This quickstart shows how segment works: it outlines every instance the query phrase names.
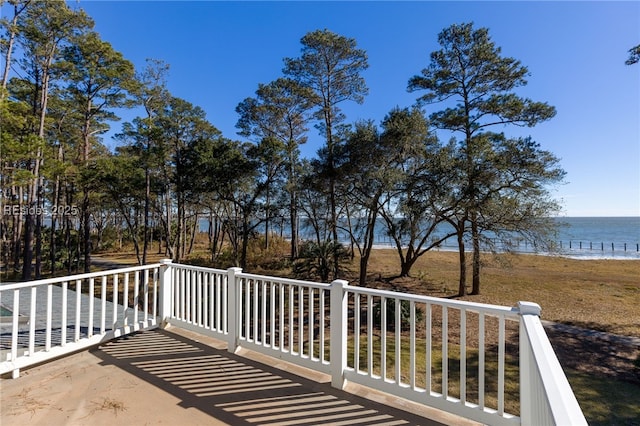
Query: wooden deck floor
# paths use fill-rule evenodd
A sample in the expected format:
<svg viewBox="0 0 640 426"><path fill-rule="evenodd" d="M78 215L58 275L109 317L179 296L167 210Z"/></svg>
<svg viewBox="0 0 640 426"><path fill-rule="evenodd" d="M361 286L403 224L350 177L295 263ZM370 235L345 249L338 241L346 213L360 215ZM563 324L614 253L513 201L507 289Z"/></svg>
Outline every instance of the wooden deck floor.
<svg viewBox="0 0 640 426"><path fill-rule="evenodd" d="M18 379L3 378L0 382L0 422L3 426L16 425L130 425L134 424L165 425L323 425L462 425L474 423L434 410L388 396L370 389L349 385L345 391L331 388L328 377L284 362L248 351L232 354L225 350L225 343L179 329L143 331L112 341L88 351L84 351L23 371Z"/></svg>

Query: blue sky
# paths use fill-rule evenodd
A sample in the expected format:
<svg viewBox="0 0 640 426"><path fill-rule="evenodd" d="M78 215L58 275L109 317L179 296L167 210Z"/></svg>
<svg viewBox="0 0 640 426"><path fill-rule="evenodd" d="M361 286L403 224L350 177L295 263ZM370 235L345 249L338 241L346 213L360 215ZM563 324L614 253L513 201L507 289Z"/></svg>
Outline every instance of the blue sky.
<svg viewBox="0 0 640 426"><path fill-rule="evenodd" d="M235 106L246 97L253 96L259 83L267 83L281 76L284 57L297 57L300 52L300 38L307 32L324 28L357 40L358 46L368 52L370 68L363 74L370 90L363 105L345 103L342 107L348 122L364 119L381 120L392 108L412 106L419 94L406 92L407 80L427 65L429 53L439 48L436 35L450 24L473 21L476 27L487 27L495 44L501 47L503 55L519 59L530 71L529 84L517 91L521 95L556 106L556 117L533 128L503 128L506 135L529 135L560 158L562 167L567 171L567 183L557 188L553 194L564 203L566 216L640 216L640 64L625 66L629 48L640 43L640 2L239 2L87 1L70 2L71 7L83 7L95 21L97 31L141 70L146 58L162 59L171 65L167 86L173 94L203 108L209 120L229 138L237 138ZM313 156L323 141L311 127L309 142L303 148L303 155ZM133 118L129 111L121 115L127 120ZM114 123L114 131L119 130L121 124Z"/></svg>

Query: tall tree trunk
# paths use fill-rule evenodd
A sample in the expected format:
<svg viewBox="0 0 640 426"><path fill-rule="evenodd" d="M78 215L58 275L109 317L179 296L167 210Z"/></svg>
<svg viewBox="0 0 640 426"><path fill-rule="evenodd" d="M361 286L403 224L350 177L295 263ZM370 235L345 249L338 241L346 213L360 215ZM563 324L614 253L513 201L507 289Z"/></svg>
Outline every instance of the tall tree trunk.
<svg viewBox="0 0 640 426"><path fill-rule="evenodd" d="M17 214L14 215L14 232L12 236L13 268L15 272L19 272L21 269L21 263L22 235L24 224L24 215L21 213L24 208L23 189L21 186L17 190L14 186L12 192L15 197L17 192L18 206Z"/></svg>
<svg viewBox="0 0 640 426"><path fill-rule="evenodd" d="M67 250L67 257L66 262L67 274L71 276L72 270L72 261L73 261L72 257L71 232L71 220L70 216L64 216L64 228L65 242L64 246Z"/></svg>
<svg viewBox="0 0 640 426"><path fill-rule="evenodd" d="M8 272L8 268L11 251L11 247L8 238L9 223L10 219L7 211L3 208L0 212L0 263L6 267L5 271ZM4 188L2 188L5 193ZM0 275L2 272L0 270Z"/></svg>
<svg viewBox="0 0 640 426"><path fill-rule="evenodd" d="M221 223L218 216L213 214L213 212L210 212L209 221L209 241L211 249L211 261L214 263L218 255L224 242L224 232L222 232L222 228Z"/></svg>
<svg viewBox="0 0 640 426"><path fill-rule="evenodd" d="M375 214L373 222L372 222L370 213L365 235L364 244L360 260L360 265L359 282L360 286L366 286L366 280L368 268L368 263L373 245L373 241L375 236Z"/></svg>
<svg viewBox="0 0 640 426"><path fill-rule="evenodd" d="M83 182L83 195L81 212L82 216L82 226L84 263L84 272L89 274L91 265L91 252L90 229L90 210L89 212L90 201L89 196L90 190L87 182ZM87 166L89 163L91 148L91 124L92 102L93 101L89 100L86 107L85 116L85 121L83 127L83 143L81 155L81 161L83 166Z"/></svg>
<svg viewBox="0 0 640 426"><path fill-rule="evenodd" d="M56 267L56 252L57 248L56 239L56 235L57 217L58 213L57 208L60 204L60 177L56 176L52 201L53 206L51 218L50 237L49 253L50 265L50 270L52 277L55 273ZM58 159L60 160L62 156L62 147L60 146L58 150Z"/></svg>
<svg viewBox="0 0 640 426"><path fill-rule="evenodd" d="M338 244L337 219L336 186L334 147L332 129L332 115L329 107L325 109L325 119L328 157L327 157L329 172L329 185L330 197L331 219L330 227L331 229L333 241ZM334 256L333 268L333 279L337 279L339 271L339 260L337 256Z"/></svg>
<svg viewBox="0 0 640 426"><path fill-rule="evenodd" d="M147 263L147 255L149 244L149 226L150 204L150 172L148 166L145 166L145 197L144 214L143 247L142 263L145 264Z"/></svg>
<svg viewBox="0 0 640 426"><path fill-rule="evenodd" d="M209 245L211 252L211 261L213 262L215 259L216 246L215 245L216 239L215 235L216 230L214 226L214 218L213 213L210 209L208 220L208 239Z"/></svg>
<svg viewBox="0 0 640 426"><path fill-rule="evenodd" d="M40 175L40 167L43 160L42 149L39 149L36 161L35 180L36 187L35 192L36 216L35 224L36 252L35 256L36 260L35 269L35 274L37 280L41 277L42 258L42 217L44 204L43 189L43 179ZM56 49L56 44L54 43L49 50L45 64L42 71L42 87L40 99L40 108L38 134L40 141L44 142L45 136L45 127L48 103L48 91L50 79L51 78L49 73L52 65Z"/></svg>
<svg viewBox="0 0 640 426"><path fill-rule="evenodd" d="M43 177L41 176L38 182L37 197L36 203L37 207L35 229L35 236L36 240L35 251L35 279L40 279L42 274L42 232L44 208L44 188Z"/></svg>
<svg viewBox="0 0 640 426"><path fill-rule="evenodd" d="M181 194L178 194L177 199L177 208L176 227L175 254L176 256L175 261L179 261L183 258L184 254L183 247L183 236L184 228L183 230L184 210Z"/></svg>
<svg viewBox="0 0 640 426"><path fill-rule="evenodd" d="M462 297L466 295L466 258L464 238L464 226L457 229L457 238L459 254L459 285L458 296Z"/></svg>
<svg viewBox="0 0 640 426"><path fill-rule="evenodd" d="M83 243L84 259L84 272L89 274L91 266L91 251L90 218L90 212L89 208L90 204L89 199L89 190L85 188L83 192L82 211L83 237L84 245Z"/></svg>
<svg viewBox="0 0 640 426"><path fill-rule="evenodd" d="M78 227L76 234L77 235L76 240L76 249L74 255L74 265L75 263L74 270L76 274L80 272L81 257L83 254L83 223L82 216L77 222Z"/></svg>
<svg viewBox="0 0 640 426"><path fill-rule="evenodd" d="M22 280L26 281L31 279L33 264L34 249L33 244L36 225L36 219L38 212L38 205L37 201L38 197L39 175L42 149L38 148L35 157L33 169L33 179L29 186L27 203L24 238L23 264L22 275Z"/></svg>
<svg viewBox="0 0 640 426"><path fill-rule="evenodd" d="M197 211L194 215L194 221L191 228L189 240L189 246L187 250L187 255L191 255L195 242L197 233L199 228L199 222L198 224L199 219Z"/></svg>
<svg viewBox="0 0 640 426"><path fill-rule="evenodd" d="M298 232L297 191L297 183L295 175L295 159L293 154L290 154L289 165L289 183L290 187L289 191L290 199L290 204L289 208L290 216L291 240L291 250L290 252L291 260L295 260L298 256Z"/></svg>
<svg viewBox="0 0 640 426"><path fill-rule="evenodd" d="M240 264L239 266L244 270L246 269L247 265L247 259L249 236L249 227L247 215L243 213L242 226L242 236Z"/></svg>
<svg viewBox="0 0 640 426"><path fill-rule="evenodd" d="M291 245L291 249L290 254L291 260L295 260L298 256L298 216L296 202L293 194L292 194L290 206L290 211Z"/></svg>
<svg viewBox="0 0 640 426"><path fill-rule="evenodd" d="M331 228L333 240L338 245L337 219L337 212L335 190L335 178L332 170L330 180L330 195L331 217ZM337 279L339 271L339 260L337 256L334 256L333 269L333 279Z"/></svg>
<svg viewBox="0 0 640 426"><path fill-rule="evenodd" d="M21 279L24 281L30 281L32 272L33 250L34 222L33 214L27 212L24 224L24 241L23 245L22 268L22 272ZM32 206L32 204L28 202L27 206ZM31 210L31 207L26 207L30 210Z"/></svg>
<svg viewBox="0 0 640 426"><path fill-rule="evenodd" d="M11 67L12 55L16 34L17 36L16 28L19 15L26 9L31 2L31 0L26 0L21 8L18 2L14 4L14 15L11 22L9 31L9 38L7 42L5 57L5 64L2 81L2 88L5 90L8 82L9 71ZM4 91L2 91L0 98L4 98Z"/></svg>
<svg viewBox="0 0 640 426"><path fill-rule="evenodd" d="M166 210L165 217L165 254L175 261L175 252L173 244L173 236L172 238L173 228L172 223L173 217L171 207L171 200L169 190L168 188L165 195L165 206Z"/></svg>
<svg viewBox="0 0 640 426"><path fill-rule="evenodd" d="M269 231L270 221L269 223L270 215L269 211L270 209L270 196L268 187L267 186L266 193L266 204L265 225L265 243L264 247L266 251L269 247Z"/></svg>
<svg viewBox="0 0 640 426"><path fill-rule="evenodd" d="M472 227L473 260L472 273L472 289L471 294L476 295L480 294L480 271L481 267L480 254L480 240L477 221L477 216L475 213L472 217L471 227Z"/></svg>
<svg viewBox="0 0 640 426"><path fill-rule="evenodd" d="M12 53L16 35L15 27L16 27L18 17L17 6L18 5L14 5L14 16L11 23L11 29L9 32L9 38L7 44L7 49L5 55L5 65L2 80L2 88L6 89L8 81L9 73L11 67ZM5 96L4 89L1 93L2 98L6 97Z"/></svg>

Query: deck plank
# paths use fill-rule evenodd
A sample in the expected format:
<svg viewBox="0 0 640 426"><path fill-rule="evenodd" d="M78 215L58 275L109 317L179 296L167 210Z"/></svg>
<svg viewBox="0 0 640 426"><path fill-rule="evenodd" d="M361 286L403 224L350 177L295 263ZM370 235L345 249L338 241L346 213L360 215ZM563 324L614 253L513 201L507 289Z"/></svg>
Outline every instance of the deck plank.
<svg viewBox="0 0 640 426"><path fill-rule="evenodd" d="M119 338L88 351L83 351L24 371L19 379L4 378L0 381L1 425L115 425L146 424L185 425L205 424L214 425L309 425L313 424L354 425L426 425L463 424L461 419L379 394L372 390L341 391L331 387L328 378L323 375L248 351L237 354L228 353L223 342L172 328L168 330L148 330Z"/></svg>

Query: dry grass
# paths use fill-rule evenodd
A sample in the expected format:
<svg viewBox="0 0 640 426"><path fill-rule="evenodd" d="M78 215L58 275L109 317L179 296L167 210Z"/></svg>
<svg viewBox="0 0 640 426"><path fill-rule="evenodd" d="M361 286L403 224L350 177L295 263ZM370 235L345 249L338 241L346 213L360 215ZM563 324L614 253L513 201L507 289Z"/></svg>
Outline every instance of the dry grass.
<svg viewBox="0 0 640 426"><path fill-rule="evenodd" d="M510 306L515 306L518 301L529 301L537 303L542 307L542 319L629 336L640 337L640 260L580 260L558 257L502 254L483 256L481 295L463 297L464 300ZM371 285L392 287L399 290L436 296L450 297L457 294L458 272L457 253L445 252L433 252L425 254L415 265L410 278L393 278L399 271L397 256L393 250L375 250L370 263Z"/></svg>
<svg viewBox="0 0 640 426"><path fill-rule="evenodd" d="M110 397L106 397L101 401L91 401L95 408L92 409L91 414L95 413L97 411L112 411L117 417L118 412L126 411L127 408L123 402L109 398Z"/></svg>

